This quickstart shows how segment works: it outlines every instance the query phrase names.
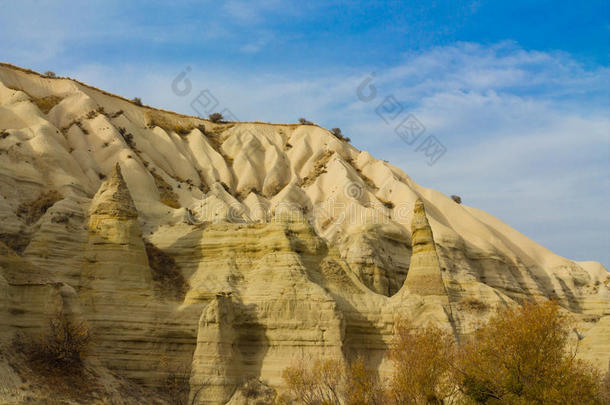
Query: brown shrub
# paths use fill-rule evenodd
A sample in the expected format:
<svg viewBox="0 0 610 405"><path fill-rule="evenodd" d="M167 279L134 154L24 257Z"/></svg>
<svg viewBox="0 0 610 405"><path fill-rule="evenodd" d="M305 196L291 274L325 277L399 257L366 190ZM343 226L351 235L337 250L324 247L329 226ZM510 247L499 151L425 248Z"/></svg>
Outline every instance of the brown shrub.
<svg viewBox="0 0 610 405"><path fill-rule="evenodd" d="M132 99L132 103L138 106L143 106L143 105L142 101L140 97L135 97Z"/></svg>
<svg viewBox="0 0 610 405"><path fill-rule="evenodd" d="M461 204L462 201L460 196L455 195L451 195L451 197L456 203Z"/></svg>
<svg viewBox="0 0 610 405"><path fill-rule="evenodd" d="M314 125L313 122L310 121L304 118L299 118L298 121L301 125Z"/></svg>
<svg viewBox="0 0 610 405"><path fill-rule="evenodd" d="M128 146L133 149L137 146L133 140L133 136L132 134L127 132L125 128L119 126L118 130L120 134Z"/></svg>
<svg viewBox="0 0 610 405"><path fill-rule="evenodd" d="M332 134L340 140L344 141L349 143L351 140L350 138L344 136L340 128L332 128L330 131Z"/></svg>
<svg viewBox="0 0 610 405"><path fill-rule="evenodd" d="M211 122L215 123L219 123L223 121L224 119L223 115L220 113L217 112L209 114L208 118Z"/></svg>
<svg viewBox="0 0 610 405"><path fill-rule="evenodd" d="M573 328L567 316L561 313L558 305L552 301L540 304L527 302L521 307L501 310L476 332L473 339L461 348L455 371L455 379L462 393L475 402L498 402L510 404L535 403L592 404L601 404L601 379L598 372L584 362L574 359L575 351L571 352L569 346L569 336Z"/></svg>
<svg viewBox="0 0 610 405"><path fill-rule="evenodd" d="M174 259L150 242L146 242L145 245L150 267L152 271L152 278L156 285L159 292L164 296L178 300L183 299L188 289L188 284L185 279Z"/></svg>
<svg viewBox="0 0 610 405"><path fill-rule="evenodd" d="M17 210L17 215L25 220L28 225L36 222L45 214L47 210L64 197L59 192L52 190L50 191L41 193L37 199L20 204Z"/></svg>
<svg viewBox="0 0 610 405"><path fill-rule="evenodd" d="M610 360L609 363L608 369L606 373L602 382L601 391L601 399L603 404L610 404Z"/></svg>
<svg viewBox="0 0 610 405"><path fill-rule="evenodd" d="M344 405L382 405L388 402L384 388L375 370L367 369L362 357L357 357L350 365L347 370L345 378L344 401Z"/></svg>
<svg viewBox="0 0 610 405"><path fill-rule="evenodd" d="M191 132L193 128L191 127L186 127L179 125L174 125L173 130L176 133L180 135L187 135Z"/></svg>
<svg viewBox="0 0 610 405"><path fill-rule="evenodd" d="M390 355L394 365L394 371L389 384L389 396L395 404L441 404L455 392L450 366L455 354L453 336L446 332L434 326L428 326L424 328L414 328L411 323L405 320L399 320L396 324L394 339Z"/></svg>
<svg viewBox="0 0 610 405"><path fill-rule="evenodd" d="M123 110L119 110L115 112L110 114L109 117L114 119L118 117L124 113Z"/></svg>
<svg viewBox="0 0 610 405"><path fill-rule="evenodd" d="M281 401L287 403L294 403L299 401L305 405L314 405L329 404L327 405L341 404L339 396L343 373L341 363L335 360L323 360L319 359L314 361L311 367L307 367L303 361L287 368L283 371L282 376L288 388L288 392L282 397Z"/></svg>
<svg viewBox="0 0 610 405"><path fill-rule="evenodd" d="M82 371L83 359L88 352L90 341L89 327L83 322L76 322L68 320L62 313L49 321L48 330L37 340L33 340L23 343L22 347L24 353L28 356L29 360L38 366L50 371L55 370L61 370L62 373L78 373Z"/></svg>
<svg viewBox="0 0 610 405"><path fill-rule="evenodd" d="M467 298L466 298L461 301L462 306L472 311L481 312L487 311L490 307L485 303L475 298L471 297Z"/></svg>
<svg viewBox="0 0 610 405"><path fill-rule="evenodd" d="M44 77L45 76L49 78L55 78L57 77L55 72L51 71L47 71L44 73Z"/></svg>

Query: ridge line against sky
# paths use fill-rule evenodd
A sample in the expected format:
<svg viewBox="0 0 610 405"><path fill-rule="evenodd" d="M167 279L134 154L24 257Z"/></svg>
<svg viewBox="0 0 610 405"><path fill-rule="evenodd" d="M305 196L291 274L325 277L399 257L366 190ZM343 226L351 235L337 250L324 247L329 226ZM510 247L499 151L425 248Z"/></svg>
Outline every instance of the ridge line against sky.
<svg viewBox="0 0 610 405"><path fill-rule="evenodd" d="M341 127L355 146L399 166L418 183L448 194L460 194L465 204L487 211L558 254L577 260L596 260L610 268L610 90L608 3L597 0L576 6L569 2L437 2L424 8L417 2L300 2L271 0L244 2L235 0L222 2L180 1L171 6L159 1L105 2L36 1L6 2L0 16L1 60L40 71L51 70L129 98L139 96L150 105L192 115L191 97L179 97L170 90L173 79L189 65L194 94L207 88L240 119L290 123L303 116L327 127ZM392 96L446 146L448 152L431 167L424 156L405 144L374 111L386 96ZM355 89L372 71L379 96L371 103L360 102Z"/></svg>

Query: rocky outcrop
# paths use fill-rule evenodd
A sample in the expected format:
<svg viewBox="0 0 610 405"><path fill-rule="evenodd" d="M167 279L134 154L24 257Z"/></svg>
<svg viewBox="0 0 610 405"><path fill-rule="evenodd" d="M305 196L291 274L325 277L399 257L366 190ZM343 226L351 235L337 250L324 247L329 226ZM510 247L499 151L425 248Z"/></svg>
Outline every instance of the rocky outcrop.
<svg viewBox="0 0 610 405"><path fill-rule="evenodd" d="M414 215L411 224L411 230L412 252L410 264L404 287L412 294L416 294L424 296L446 296L446 291L444 286L432 231L427 218L423 201L418 198L415 203L413 211Z"/></svg>
<svg viewBox="0 0 610 405"><path fill-rule="evenodd" d="M200 404L224 404L230 399L238 383L240 374L238 354L236 350L236 343L239 335L235 329L235 310L230 293L219 293L207 306L200 317L197 337L197 346L194 354L190 382L191 389L189 403Z"/></svg>
<svg viewBox="0 0 610 405"><path fill-rule="evenodd" d="M321 357L344 361L359 354L384 377L391 370L387 353L397 318L408 317L418 326L433 322L460 337L467 335L498 306L516 305L525 299L556 299L574 319L583 338L580 355L606 368L609 359L610 275L600 263L574 262L550 252L492 216L414 183L403 171L341 141L322 128L311 125L276 125L260 123L216 123L147 108L68 79L51 79L0 64L0 348L20 331L39 332L48 316L60 310L89 322L95 349L91 356L92 366L100 376L122 376L157 391L179 369L181 380L190 381L190 397L197 403L252 403L255 390L263 403L283 387L282 370L293 362ZM38 99L55 101L40 110ZM7 363L0 357L0 378Z"/></svg>

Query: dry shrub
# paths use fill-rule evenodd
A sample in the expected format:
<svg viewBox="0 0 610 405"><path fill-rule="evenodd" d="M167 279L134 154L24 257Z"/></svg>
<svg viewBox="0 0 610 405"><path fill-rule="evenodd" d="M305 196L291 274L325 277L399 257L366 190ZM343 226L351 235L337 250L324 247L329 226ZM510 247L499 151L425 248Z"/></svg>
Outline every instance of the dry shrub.
<svg viewBox="0 0 610 405"><path fill-rule="evenodd" d="M174 259L151 243L146 241L145 245L150 267L152 271L152 278L161 294L166 297L173 298L178 300L183 299L188 289L188 284L185 279Z"/></svg>
<svg viewBox="0 0 610 405"><path fill-rule="evenodd" d="M396 324L394 339L390 355L394 365L394 371L389 384L389 396L395 404L441 404L455 392L455 387L452 381L451 365L454 354L454 340L452 335L434 326L429 326L422 328L414 328L410 322L405 320L399 320Z"/></svg>
<svg viewBox="0 0 610 405"><path fill-rule="evenodd" d="M25 220L28 225L36 222L45 214L47 210L55 204L55 203L63 198L61 194L54 190L41 193L37 199L20 204L17 210L17 215Z"/></svg>
<svg viewBox="0 0 610 405"><path fill-rule="evenodd" d="M48 371L59 370L63 373L68 374L80 373L82 370L84 357L87 353L89 348L90 340L89 327L83 322L78 322L67 319L63 314L60 314L49 321L48 330L37 339L23 344L23 351L27 354L30 361L35 364Z"/></svg>
<svg viewBox="0 0 610 405"><path fill-rule="evenodd" d="M610 360L609 362L609 366L607 371L602 382L601 391L601 400L603 404L610 404Z"/></svg>
<svg viewBox="0 0 610 405"><path fill-rule="evenodd" d="M462 306L472 311L479 312L484 312L488 310L489 308L488 304L485 303L475 298L471 297L467 298L466 298L461 301Z"/></svg>
<svg viewBox="0 0 610 405"><path fill-rule="evenodd" d="M209 114L208 118L211 122L215 123L219 123L223 122L224 118L222 114L220 113L217 112Z"/></svg>
<svg viewBox="0 0 610 405"><path fill-rule="evenodd" d="M119 133L122 137L127 145L131 148L133 149L137 146L133 140L133 134L127 132L125 128L123 127L119 127L118 129Z"/></svg>
<svg viewBox="0 0 610 405"><path fill-rule="evenodd" d="M40 109L40 111L46 114L56 105L62 101L62 98L52 95L47 97L39 98L32 98L32 102Z"/></svg>
<svg viewBox="0 0 610 405"><path fill-rule="evenodd" d="M569 351L569 336L573 328L567 316L561 313L558 305L552 301L539 304L528 301L521 307L501 310L476 332L473 339L461 348L456 367L456 380L462 393L475 402L499 402L509 404L538 403L547 404L601 404L600 374L584 362L575 359L575 351Z"/></svg>
<svg viewBox="0 0 610 405"><path fill-rule="evenodd" d="M44 77L45 76L49 78L55 78L57 77L55 72L51 71L47 71L44 73Z"/></svg>
<svg viewBox="0 0 610 405"><path fill-rule="evenodd" d="M192 131L193 127L187 127L179 125L174 125L173 130L176 133L183 136L187 135Z"/></svg>
<svg viewBox="0 0 610 405"><path fill-rule="evenodd" d="M314 125L313 122L310 121L304 118L299 118L298 120L301 125Z"/></svg>
<svg viewBox="0 0 610 405"><path fill-rule="evenodd" d="M119 110L117 111L109 114L109 118L111 118L113 119L118 117L124 113L123 110Z"/></svg>
<svg viewBox="0 0 610 405"><path fill-rule="evenodd" d="M341 140L348 143L352 140L348 137L345 137L342 133L341 129L339 128L332 128L330 131L332 134L340 140Z"/></svg>
<svg viewBox="0 0 610 405"><path fill-rule="evenodd" d="M345 405L382 405L388 402L384 388L375 370L368 369L366 366L362 357L357 357L349 366L346 373L344 395L344 401Z"/></svg>
<svg viewBox="0 0 610 405"><path fill-rule="evenodd" d="M461 204L462 200L460 196L455 195L451 195L451 197L456 203Z"/></svg>
<svg viewBox="0 0 610 405"><path fill-rule="evenodd" d="M132 103L138 106L143 106L142 99L139 97L135 97L132 99Z"/></svg>
<svg viewBox="0 0 610 405"><path fill-rule="evenodd" d="M312 367L307 367L303 361L298 362L296 365L288 367L283 371L282 376L288 388L288 392L280 400L285 403L292 403L299 402L305 405L340 404L340 392L343 373L341 372L342 366L340 362L336 360L325 360L319 359L313 362Z"/></svg>

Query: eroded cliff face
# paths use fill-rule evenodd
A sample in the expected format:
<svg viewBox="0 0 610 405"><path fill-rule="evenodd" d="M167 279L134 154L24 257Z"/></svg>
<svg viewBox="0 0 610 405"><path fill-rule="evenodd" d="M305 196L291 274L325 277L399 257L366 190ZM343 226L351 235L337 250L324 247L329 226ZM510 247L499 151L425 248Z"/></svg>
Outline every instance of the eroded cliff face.
<svg viewBox="0 0 610 405"><path fill-rule="evenodd" d="M143 107L68 79L52 79L0 65L0 338L4 351L17 331L35 333L43 328L48 317L60 311L90 324L95 349L91 355L94 366L155 389L173 369L188 369L191 399L198 404L242 403L240 385L266 383L266 398L274 397L268 387L282 390L281 371L295 360L322 357L344 360L358 353L383 374L390 370L386 353L397 317L410 317L416 324L435 323L454 332L457 340L467 334L497 306L514 305L525 299L556 299L577 321L581 336L580 355L606 368L610 354L610 276L598 262L579 263L557 256L491 216L416 184L398 168L361 152L318 126L212 122Z"/></svg>

